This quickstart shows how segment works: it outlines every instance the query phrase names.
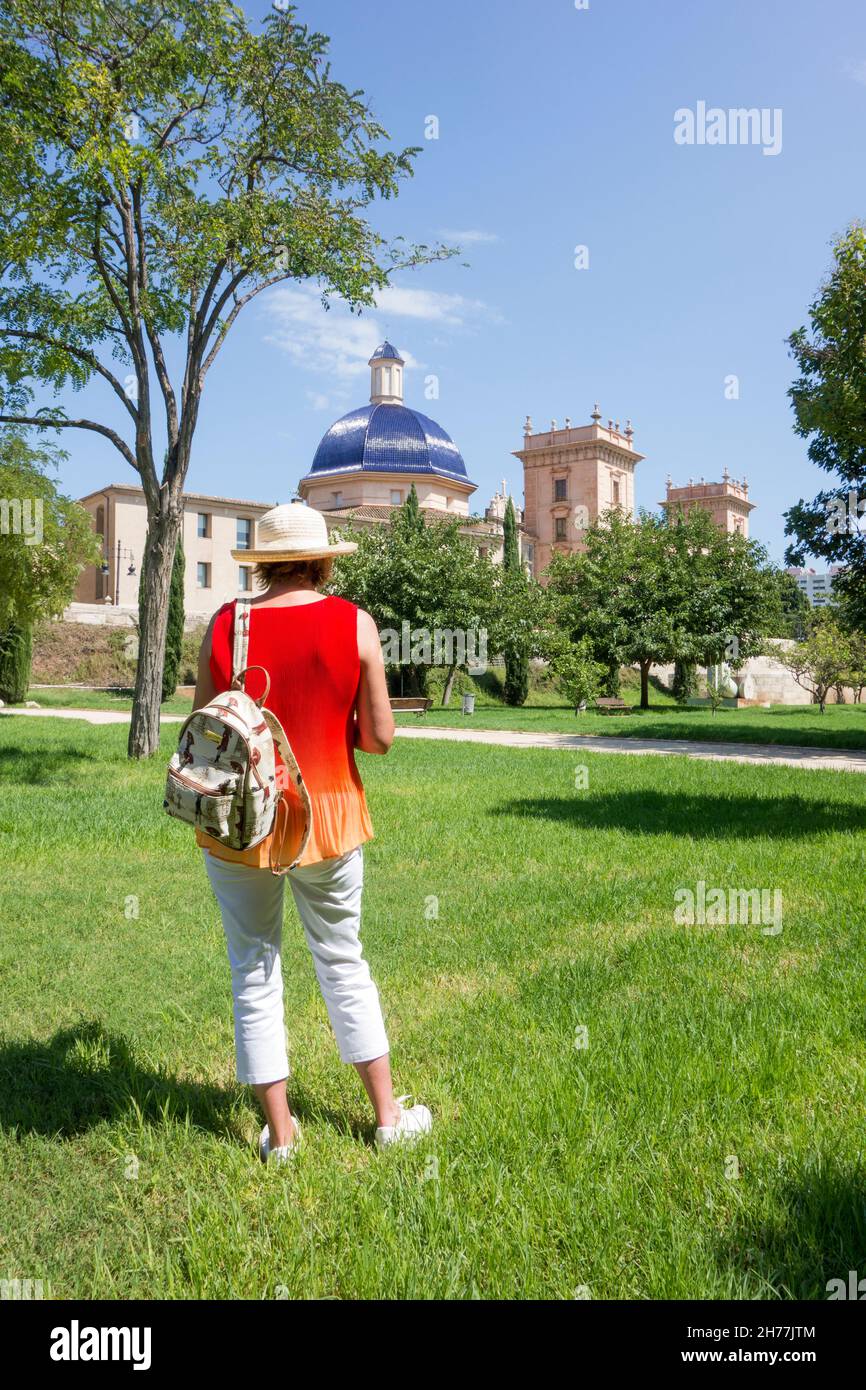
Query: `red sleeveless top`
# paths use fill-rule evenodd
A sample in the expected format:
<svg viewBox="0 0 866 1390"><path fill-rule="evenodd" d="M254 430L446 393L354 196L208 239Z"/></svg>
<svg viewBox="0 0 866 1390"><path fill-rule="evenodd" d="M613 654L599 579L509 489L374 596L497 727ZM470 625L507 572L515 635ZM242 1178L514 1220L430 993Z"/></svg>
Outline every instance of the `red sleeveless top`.
<svg viewBox="0 0 866 1390"><path fill-rule="evenodd" d="M360 671L357 637L357 607L342 598L331 596L310 603L279 607L250 606L248 666L264 666L272 681L266 703L282 723L310 793L313 809L312 833L300 864L308 864L345 854L373 836L363 786L354 759L354 723ZM289 816L283 840L285 813L281 811L275 860L282 865L290 864L302 837L303 815L300 797L278 756L277 775ZM212 633L211 674L218 692L231 685L235 605L232 601L218 611ZM196 830L197 842L215 856L257 867L268 867L273 835L245 852L214 845L213 838ZM264 677L260 671L251 671L245 683L248 694L258 699L264 691Z"/></svg>

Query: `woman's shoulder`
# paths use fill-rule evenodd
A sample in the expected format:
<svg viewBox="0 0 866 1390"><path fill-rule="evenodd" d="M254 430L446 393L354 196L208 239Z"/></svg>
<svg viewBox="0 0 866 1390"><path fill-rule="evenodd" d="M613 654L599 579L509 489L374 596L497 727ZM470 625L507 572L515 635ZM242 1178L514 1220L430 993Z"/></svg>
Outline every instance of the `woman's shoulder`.
<svg viewBox="0 0 866 1390"><path fill-rule="evenodd" d="M329 599L336 609L345 613L354 612L359 611L358 606L349 600L337 595L330 595Z"/></svg>
<svg viewBox="0 0 866 1390"><path fill-rule="evenodd" d="M210 620L209 626L211 631L226 628L231 624L235 607L234 601L228 601L218 608Z"/></svg>

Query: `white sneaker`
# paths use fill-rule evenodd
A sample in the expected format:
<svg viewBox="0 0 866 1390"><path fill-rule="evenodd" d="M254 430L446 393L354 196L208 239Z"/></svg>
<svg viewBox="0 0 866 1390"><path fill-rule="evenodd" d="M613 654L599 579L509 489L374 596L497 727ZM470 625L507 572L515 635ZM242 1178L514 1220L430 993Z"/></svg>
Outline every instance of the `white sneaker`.
<svg viewBox="0 0 866 1390"><path fill-rule="evenodd" d="M397 1121L393 1126L379 1126L376 1131L376 1143L381 1148L397 1143L413 1143L432 1130L432 1114L426 1106L420 1104L404 1109L402 1103L410 1099L409 1095L403 1095L395 1100L401 1112Z"/></svg>
<svg viewBox="0 0 866 1390"><path fill-rule="evenodd" d="M301 1140L301 1129L297 1120L292 1116L294 1128L294 1137L291 1143L283 1146L270 1147L269 1129L267 1125L261 1131L259 1143L259 1157L263 1163L267 1163L269 1160L278 1165L287 1163L300 1144Z"/></svg>

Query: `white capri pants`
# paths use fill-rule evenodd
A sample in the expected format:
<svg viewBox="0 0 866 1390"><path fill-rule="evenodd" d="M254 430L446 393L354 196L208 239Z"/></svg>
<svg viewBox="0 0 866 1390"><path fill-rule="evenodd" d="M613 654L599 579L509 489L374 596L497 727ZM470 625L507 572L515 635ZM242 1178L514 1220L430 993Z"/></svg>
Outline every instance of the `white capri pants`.
<svg viewBox="0 0 866 1390"><path fill-rule="evenodd" d="M313 961L318 981L343 1062L350 1063L371 1060L390 1051L377 990L363 955L359 936L363 872L363 852L359 847L345 855L294 869L285 876L218 858L203 850L208 878L219 903L231 967L238 1082L255 1085L280 1080L289 1075L283 1003L281 944L285 884L288 877Z"/></svg>

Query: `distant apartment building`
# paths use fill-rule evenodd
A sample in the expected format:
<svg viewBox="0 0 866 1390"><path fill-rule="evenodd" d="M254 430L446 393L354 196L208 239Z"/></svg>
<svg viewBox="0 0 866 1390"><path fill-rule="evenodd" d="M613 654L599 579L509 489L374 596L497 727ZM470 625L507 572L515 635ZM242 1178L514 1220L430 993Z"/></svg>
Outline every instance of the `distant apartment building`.
<svg viewBox="0 0 866 1390"><path fill-rule="evenodd" d="M806 596L810 605L815 608L823 607L831 601L834 581L841 571L841 566L831 566L829 572L819 573L812 568L807 569L792 567L787 571L796 581L798 586Z"/></svg>

